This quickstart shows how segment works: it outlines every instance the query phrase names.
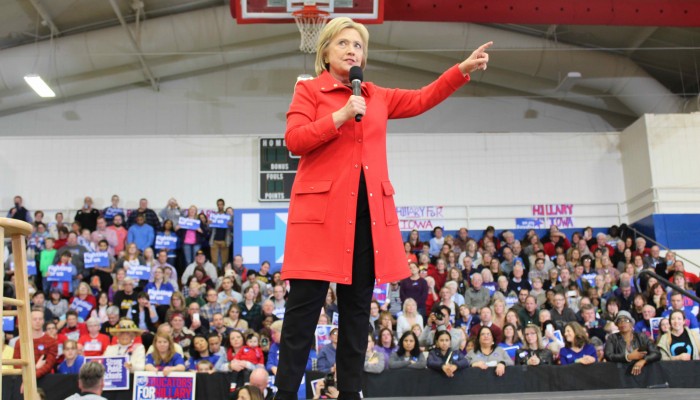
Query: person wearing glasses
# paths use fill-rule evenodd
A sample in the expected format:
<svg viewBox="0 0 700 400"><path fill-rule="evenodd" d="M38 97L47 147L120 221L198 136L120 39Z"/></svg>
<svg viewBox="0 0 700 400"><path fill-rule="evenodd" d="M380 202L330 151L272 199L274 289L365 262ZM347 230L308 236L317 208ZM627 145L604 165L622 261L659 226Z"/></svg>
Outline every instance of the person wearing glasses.
<svg viewBox="0 0 700 400"><path fill-rule="evenodd" d="M553 353L542 345L542 336L540 328L534 324L528 324L524 329L524 342L522 348L518 349L516 355L516 365L523 365L534 366L543 365L553 365Z"/></svg>
<svg viewBox="0 0 700 400"><path fill-rule="evenodd" d="M661 354L657 346L644 334L634 332L634 327L635 321L629 312L625 311L620 311L615 318L615 323L620 331L608 336L605 347L605 357L609 362L628 363L632 363L631 375L639 375L648 363L659 361L661 358Z"/></svg>

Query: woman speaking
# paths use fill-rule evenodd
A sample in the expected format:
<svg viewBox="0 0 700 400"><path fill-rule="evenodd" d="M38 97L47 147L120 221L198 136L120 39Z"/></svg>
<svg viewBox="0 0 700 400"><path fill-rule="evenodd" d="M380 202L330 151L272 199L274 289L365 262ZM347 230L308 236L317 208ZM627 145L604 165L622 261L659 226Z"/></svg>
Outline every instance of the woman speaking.
<svg viewBox="0 0 700 400"><path fill-rule="evenodd" d="M290 281L290 292L287 303L280 347L280 360L276 383L279 390L275 399L295 399L313 341L315 328L330 282L337 283L339 326L337 353L337 381L341 399L359 399L367 338L369 310L374 285L401 280L409 275L393 197L394 190L389 179L386 155L386 127L388 119L413 117L431 109L469 81L469 73L487 67L489 42L476 49L467 59L443 73L437 80L419 90L386 89L369 82L361 83L361 95L352 95L350 71L353 66L366 67L369 33L364 26L344 16L330 20L319 36L315 66L317 75L315 79L298 82L287 116L286 145L292 153L301 156L290 203L282 278ZM355 118L362 115L361 123Z"/></svg>

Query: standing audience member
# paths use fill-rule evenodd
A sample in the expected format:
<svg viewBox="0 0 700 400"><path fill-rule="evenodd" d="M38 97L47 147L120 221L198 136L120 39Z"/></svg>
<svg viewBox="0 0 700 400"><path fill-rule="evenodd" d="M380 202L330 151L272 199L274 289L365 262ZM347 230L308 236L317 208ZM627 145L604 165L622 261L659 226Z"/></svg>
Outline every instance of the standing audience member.
<svg viewBox="0 0 700 400"><path fill-rule="evenodd" d="M658 361L662 358L659 350L653 342L644 334L636 333L633 329L635 322L629 312L623 311L618 313L615 322L620 332L608 335L605 345L605 357L608 362L629 362L633 363L631 374L636 375L641 374L643 368L649 363Z"/></svg>
<svg viewBox="0 0 700 400"><path fill-rule="evenodd" d="M150 225L154 230L158 230L160 227L160 222L157 215L154 210L148 208L148 200L144 198L139 200L139 208L131 211L129 215L127 223L127 227L129 228L135 224L137 219L139 215L143 215L146 224Z"/></svg>
<svg viewBox="0 0 700 400"><path fill-rule="evenodd" d="M135 217L135 224L131 225L128 230L127 239L127 243L134 243L139 250L143 252L147 248L153 246L155 238L155 231L153 227L146 223L146 215L140 214Z"/></svg>
<svg viewBox="0 0 700 400"><path fill-rule="evenodd" d="M429 353L427 361L427 367L433 370L441 372L449 378L453 378L457 370L463 369L469 367L469 360L464 357L461 352L452 350L451 345L452 339L450 335L447 331L440 331L435 336L435 347Z"/></svg>
<svg viewBox="0 0 700 400"><path fill-rule="evenodd" d="M36 364L36 375L37 379L42 377L52 371L56 364L58 349L56 339L48 335L43 331L44 321L44 310L36 309L31 310L31 332L34 350L34 361ZM13 358L20 359L20 341L15 342ZM14 368L19 368L19 365Z"/></svg>
<svg viewBox="0 0 700 400"><path fill-rule="evenodd" d="M101 396L104 388L104 381L105 367L100 363L90 362L84 364L80 369L78 377L78 385L80 392L73 395L64 400L108 400Z"/></svg>
<svg viewBox="0 0 700 400"><path fill-rule="evenodd" d="M96 230L97 224L97 219L100 215L99 210L93 208L93 199L89 196L84 197L84 203L82 208L76 212L75 216L74 221L79 222L82 228L89 229L91 233Z"/></svg>
<svg viewBox="0 0 700 400"><path fill-rule="evenodd" d="M673 310L670 315L670 331L661 335L658 344L663 360L685 361L696 360L700 360L700 336L696 331L686 328L685 313L681 310Z"/></svg>

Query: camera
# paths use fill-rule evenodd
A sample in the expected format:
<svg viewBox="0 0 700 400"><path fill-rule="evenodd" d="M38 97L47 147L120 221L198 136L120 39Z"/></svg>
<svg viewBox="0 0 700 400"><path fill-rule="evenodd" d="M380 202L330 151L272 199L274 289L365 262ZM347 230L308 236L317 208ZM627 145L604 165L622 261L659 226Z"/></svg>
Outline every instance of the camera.
<svg viewBox="0 0 700 400"><path fill-rule="evenodd" d="M323 395L328 395L328 388L331 387L335 387L336 385L335 378L333 373L330 373L325 376L324 381L324 387L321 391L322 396Z"/></svg>
<svg viewBox="0 0 700 400"><path fill-rule="evenodd" d="M444 315L440 312L436 312L432 314L434 315L436 320L441 321L443 321L444 317Z"/></svg>
<svg viewBox="0 0 700 400"><path fill-rule="evenodd" d="M269 341L267 337L262 337L260 341L261 346L263 347L267 347L269 345Z"/></svg>

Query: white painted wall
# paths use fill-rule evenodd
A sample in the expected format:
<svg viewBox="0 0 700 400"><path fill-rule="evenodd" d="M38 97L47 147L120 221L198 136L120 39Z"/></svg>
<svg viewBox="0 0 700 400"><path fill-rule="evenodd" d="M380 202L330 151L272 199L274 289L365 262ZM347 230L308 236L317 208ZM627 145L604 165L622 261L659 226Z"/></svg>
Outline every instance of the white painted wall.
<svg viewBox="0 0 700 400"><path fill-rule="evenodd" d="M654 213L651 168L651 159L649 151L646 122L645 118L640 118L622 132L620 136L620 147L623 170L626 198L631 221L636 221Z"/></svg>

